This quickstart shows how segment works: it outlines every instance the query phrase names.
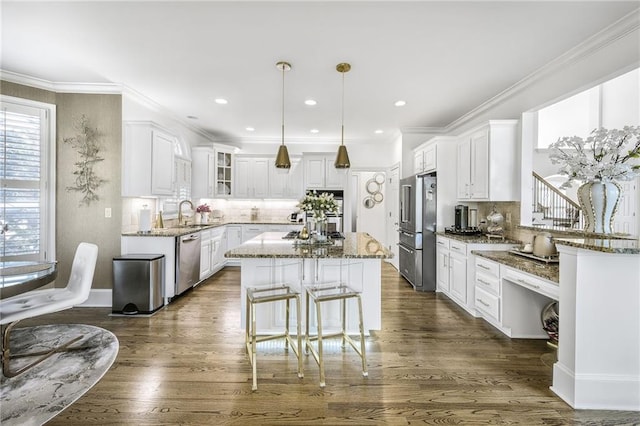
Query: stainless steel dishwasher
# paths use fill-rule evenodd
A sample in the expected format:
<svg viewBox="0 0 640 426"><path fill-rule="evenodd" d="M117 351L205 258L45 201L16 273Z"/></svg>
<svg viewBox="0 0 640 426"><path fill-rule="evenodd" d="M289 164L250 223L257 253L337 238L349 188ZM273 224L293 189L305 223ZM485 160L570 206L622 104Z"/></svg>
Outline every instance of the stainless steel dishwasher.
<svg viewBox="0 0 640 426"><path fill-rule="evenodd" d="M176 287L175 292L176 296L182 293L195 285L199 281L200 269L201 241L199 232L182 236L177 239L176 256Z"/></svg>

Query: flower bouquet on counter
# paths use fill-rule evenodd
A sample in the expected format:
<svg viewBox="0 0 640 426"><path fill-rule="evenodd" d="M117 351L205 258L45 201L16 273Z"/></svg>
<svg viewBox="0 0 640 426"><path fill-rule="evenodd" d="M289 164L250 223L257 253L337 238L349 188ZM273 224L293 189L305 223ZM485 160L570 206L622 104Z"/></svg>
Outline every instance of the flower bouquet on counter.
<svg viewBox="0 0 640 426"><path fill-rule="evenodd" d="M313 213L313 218L317 221L326 221L326 212L338 212L338 205L333 195L325 192L319 194L315 191L308 191L304 198L299 203L297 206L300 210Z"/></svg>
<svg viewBox="0 0 640 426"><path fill-rule="evenodd" d="M196 212L199 213L207 213L211 212L210 206L206 205L208 204L203 204L198 206L197 205Z"/></svg>
<svg viewBox="0 0 640 426"><path fill-rule="evenodd" d="M560 174L566 175L568 179L560 188L565 189L571 187L573 181L599 181L603 182L631 180L640 175L640 163L631 164L630 159L640 159L640 126L624 126L622 130L601 128L596 129L585 139L577 136L563 137L549 146L550 152L549 157L552 163L561 165Z"/></svg>

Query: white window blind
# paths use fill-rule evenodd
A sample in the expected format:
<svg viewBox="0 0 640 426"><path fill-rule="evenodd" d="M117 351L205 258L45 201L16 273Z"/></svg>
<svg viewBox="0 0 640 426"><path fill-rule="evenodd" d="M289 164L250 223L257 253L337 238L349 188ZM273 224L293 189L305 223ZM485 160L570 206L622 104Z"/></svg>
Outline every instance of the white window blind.
<svg viewBox="0 0 640 426"><path fill-rule="evenodd" d="M0 117L0 154L2 158L0 169L2 191L0 202L0 219L4 229L0 249L1 260L37 260L46 259L49 236L53 231L47 219L47 207L51 204L47 193L48 147L48 113L47 109L3 102Z"/></svg>

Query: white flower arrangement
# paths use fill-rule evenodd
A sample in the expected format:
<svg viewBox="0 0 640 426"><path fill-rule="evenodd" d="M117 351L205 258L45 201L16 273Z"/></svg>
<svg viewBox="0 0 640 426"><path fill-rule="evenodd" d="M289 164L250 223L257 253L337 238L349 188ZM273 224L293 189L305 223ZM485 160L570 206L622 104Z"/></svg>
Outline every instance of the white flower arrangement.
<svg viewBox="0 0 640 426"><path fill-rule="evenodd" d="M338 205L334 198L334 195L325 192L318 194L314 191L309 191L299 203L297 207L306 212L312 212L315 219L321 221L326 219L326 212L338 212Z"/></svg>
<svg viewBox="0 0 640 426"><path fill-rule="evenodd" d="M560 188L569 188L574 181L625 181L633 179L640 175L640 163L631 164L628 160L640 158L640 126L624 126L622 130L601 128L595 129L586 139L576 136L559 138L557 142L550 145L550 159L553 164L562 164L559 173L567 176L568 180Z"/></svg>

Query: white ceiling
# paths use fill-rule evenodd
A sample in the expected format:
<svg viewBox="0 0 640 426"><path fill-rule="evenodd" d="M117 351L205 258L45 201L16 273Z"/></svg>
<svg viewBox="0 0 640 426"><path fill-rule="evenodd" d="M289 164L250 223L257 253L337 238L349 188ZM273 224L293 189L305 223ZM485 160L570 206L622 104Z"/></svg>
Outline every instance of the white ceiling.
<svg viewBox="0 0 640 426"><path fill-rule="evenodd" d="M345 142L387 141L401 129L444 127L637 8L639 1L621 2L604 1L534 2L510 1L315 2L305 1L271 2L168 1L118 2L77 1L59 2L2 1L2 70L60 83L117 83L137 91L223 142L280 140L282 75L274 65L284 59L294 67L285 76L286 143L340 141L341 77L334 67L341 62L350 62L352 69L345 77ZM303 101L311 97L319 103L314 107L304 106ZM213 102L219 96L230 102L223 106ZM395 100L406 100L406 107L394 107ZM314 136L309 132L313 127L321 131ZM385 131L381 136L373 133L377 128ZM245 130L248 125L257 129L252 133Z"/></svg>

